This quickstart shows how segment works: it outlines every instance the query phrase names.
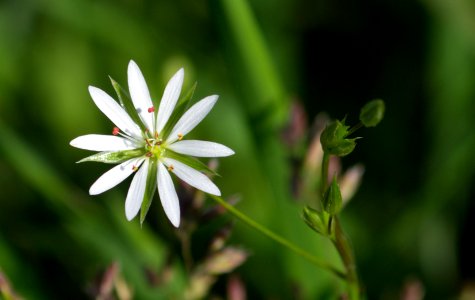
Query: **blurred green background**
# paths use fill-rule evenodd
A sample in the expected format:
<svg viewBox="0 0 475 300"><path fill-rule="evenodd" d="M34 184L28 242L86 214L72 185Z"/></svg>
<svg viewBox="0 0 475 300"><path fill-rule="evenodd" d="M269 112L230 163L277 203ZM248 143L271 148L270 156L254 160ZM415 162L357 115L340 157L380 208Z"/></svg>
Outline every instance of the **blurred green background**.
<svg viewBox="0 0 475 300"><path fill-rule="evenodd" d="M234 149L237 155L220 160L218 184L224 195L240 194L239 209L315 254L339 263L330 244L312 233L300 219L301 206L292 199L293 176L304 155L305 136L297 146L282 142L282 129L287 123L292 102L298 101L305 107L309 128L319 111L355 123L360 106L376 97L386 100L386 117L378 128L358 132L362 137L354 153L342 162L345 168L361 161L367 167L361 189L341 215L355 248L359 271L369 299L400 299L405 288L422 285L427 299L458 298L473 282L475 275L473 232L475 157L475 3L471 0L419 0L378 1L284 0L139 1L127 0L2 0L0 10L0 268L18 294L28 299L91 299L90 286L112 262L119 262L121 274L139 299L178 299L188 283L180 254L172 256L173 276L167 284L151 284L146 271L159 272L173 253L179 253L179 243L156 198L142 229L137 221L127 222L123 212L128 183L94 198L86 193L92 183L110 166L91 163L74 164L90 153L69 147L69 140L87 133L110 133L113 124L97 109L87 93L87 85L93 85L113 94L108 75L126 86L127 61L134 59L140 66L154 98L160 98L166 81L182 65L185 69L185 87L199 81L194 99L217 93L221 98L207 119L193 131L193 137L220 142ZM251 253L247 262L235 271L246 287L249 299L335 299L342 287L338 279L316 268L237 221L229 244L241 245ZM196 229L195 249L203 249L211 234L230 217L225 217ZM225 296L225 278L214 286L211 294Z"/></svg>

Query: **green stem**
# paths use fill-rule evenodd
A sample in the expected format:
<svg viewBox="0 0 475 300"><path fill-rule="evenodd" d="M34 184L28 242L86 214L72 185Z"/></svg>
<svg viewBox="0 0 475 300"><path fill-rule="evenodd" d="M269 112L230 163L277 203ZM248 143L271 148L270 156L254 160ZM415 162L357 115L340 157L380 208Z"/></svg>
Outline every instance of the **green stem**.
<svg viewBox="0 0 475 300"><path fill-rule="evenodd" d="M270 230L247 216L221 198L221 197L211 195L209 196L229 211L233 215L249 226L271 239L292 251L302 257L306 259L318 267L326 270L332 273L341 279L347 280L346 274L337 269L333 266L323 261L279 235Z"/></svg>
<svg viewBox="0 0 475 300"><path fill-rule="evenodd" d="M335 216L330 216L327 220L328 228L328 233L331 240L338 252L344 265L346 273L346 279L348 287L348 296L350 300L360 300L360 289L358 275L357 275L355 259L351 245L341 226L339 219ZM328 182L328 171L330 155L325 152L322 159L322 176L321 193L323 198ZM327 213L323 212L322 215L325 217ZM354 128L358 129L358 123Z"/></svg>
<svg viewBox="0 0 475 300"><path fill-rule="evenodd" d="M346 136L349 136L350 135L356 131L364 126L362 122L359 122L359 123L352 127L348 132Z"/></svg>
<svg viewBox="0 0 475 300"><path fill-rule="evenodd" d="M323 197L325 192L327 188L328 182L328 172L330 155L328 153L324 153L322 161L322 166L321 171L322 169L321 180L321 188L320 193L321 191L321 197Z"/></svg>
<svg viewBox="0 0 475 300"><path fill-rule="evenodd" d="M351 245L349 240L345 234L337 217L333 218L334 229L334 233L331 239L341 258L346 270L346 278L348 286L349 299L354 300L360 299L360 289L358 275L357 273L355 260Z"/></svg>

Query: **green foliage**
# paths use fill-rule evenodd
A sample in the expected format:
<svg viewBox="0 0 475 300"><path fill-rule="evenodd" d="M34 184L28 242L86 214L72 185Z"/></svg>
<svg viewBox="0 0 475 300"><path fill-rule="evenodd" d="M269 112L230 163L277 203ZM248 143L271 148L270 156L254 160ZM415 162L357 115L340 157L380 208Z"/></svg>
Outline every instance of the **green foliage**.
<svg viewBox="0 0 475 300"><path fill-rule="evenodd" d="M148 174L147 179L144 196L141 207L140 214L140 224L142 225L149 210L154 196L156 192L157 184L157 174L158 164L156 160L150 160L147 173Z"/></svg>
<svg viewBox="0 0 475 300"><path fill-rule="evenodd" d="M100 152L87 157L78 161L77 163L88 162L98 162L110 164L115 164L123 162L132 158L141 156L145 154L146 150L144 149L134 149L132 150L128 150L109 152Z"/></svg>

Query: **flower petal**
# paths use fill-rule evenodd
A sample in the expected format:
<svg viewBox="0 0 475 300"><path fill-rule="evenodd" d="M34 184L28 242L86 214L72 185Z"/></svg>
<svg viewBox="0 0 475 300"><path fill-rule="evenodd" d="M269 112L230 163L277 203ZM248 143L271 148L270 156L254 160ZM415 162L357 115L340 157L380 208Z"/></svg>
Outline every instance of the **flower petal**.
<svg viewBox="0 0 475 300"><path fill-rule="evenodd" d="M163 208L166 214L170 221L174 226L178 228L180 223L180 209L178 197L172 180L170 175L163 164L160 162L158 166L158 181L157 179L158 187L158 191Z"/></svg>
<svg viewBox="0 0 475 300"><path fill-rule="evenodd" d="M142 162L143 162L144 158L135 158L126 161L114 167L105 173L95 181L93 185L90 187L89 192L90 195L97 195L102 193L114 187L126 179L129 175L133 173L133 166L139 167Z"/></svg>
<svg viewBox="0 0 475 300"><path fill-rule="evenodd" d="M220 196L221 194L218 188L207 176L200 172L176 160L169 158L164 158L164 164L170 169L168 170L172 169L172 172L182 180L192 186L205 192L213 195Z"/></svg>
<svg viewBox="0 0 475 300"><path fill-rule="evenodd" d="M198 157L223 157L233 155L234 151L227 147L221 144L213 142L196 140L183 140L171 144L168 148L178 153Z"/></svg>
<svg viewBox="0 0 475 300"><path fill-rule="evenodd" d="M180 137L185 135L189 132L198 124L199 124L210 111L218 99L218 95L213 95L205 98L200 101L192 106L179 120L172 130L170 134L167 139L167 143L171 143L179 139Z"/></svg>
<svg viewBox="0 0 475 300"><path fill-rule="evenodd" d="M140 209L144 196L145 191L148 172L149 159L145 159L144 163L137 172L133 179L129 188L125 204L125 210L126 218L130 221L136 216Z"/></svg>
<svg viewBox="0 0 475 300"><path fill-rule="evenodd" d="M166 87L163 95L161 100L157 116L156 128L156 132L160 133L168 121L179 98L182 87L184 76L184 70L182 67L169 81Z"/></svg>
<svg viewBox="0 0 475 300"><path fill-rule="evenodd" d="M133 137L137 138L141 138L141 132L139 127L134 122L122 107L110 96L105 92L98 88L89 85L89 92L94 102L99 109L120 129L127 134Z"/></svg>
<svg viewBox="0 0 475 300"><path fill-rule="evenodd" d="M128 66L128 82L130 95L137 111L146 126L150 132L153 132L153 123L154 113L149 111L153 106L148 88L144 78L139 68L135 62L131 60Z"/></svg>
<svg viewBox="0 0 475 300"><path fill-rule="evenodd" d="M90 134L77 137L70 142L70 145L77 148L94 151L114 151L129 150L137 148L141 146L129 140L121 137L109 135Z"/></svg>

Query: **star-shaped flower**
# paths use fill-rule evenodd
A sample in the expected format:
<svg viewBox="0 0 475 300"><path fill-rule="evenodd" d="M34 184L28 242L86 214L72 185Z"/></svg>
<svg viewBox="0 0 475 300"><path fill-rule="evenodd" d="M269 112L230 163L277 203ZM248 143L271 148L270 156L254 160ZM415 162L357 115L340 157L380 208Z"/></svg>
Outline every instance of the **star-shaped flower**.
<svg viewBox="0 0 475 300"><path fill-rule="evenodd" d="M125 213L128 220L132 220L141 209L141 222L143 222L157 186L160 199L165 212L171 223L177 228L180 223L180 209L178 197L174 187L170 172L190 185L212 195L220 195L220 190L203 172L207 167L193 157L222 157L235 154L230 148L214 142L195 140L182 140L186 135L201 122L210 111L218 99L217 95L208 96L193 105L182 115L194 89L186 95L180 98L184 75L184 70L180 69L169 81L163 94L158 110L154 108L146 82L138 66L134 61L130 61L128 68L128 82L130 98L116 82L111 80L119 98L120 104L105 92L93 86L89 86L89 92L95 104L116 126L111 135L92 134L81 136L71 141L71 145L78 148L100 152L80 161L94 161L119 164L99 177L89 190L90 195L96 195L111 189L135 172L125 201Z"/></svg>

